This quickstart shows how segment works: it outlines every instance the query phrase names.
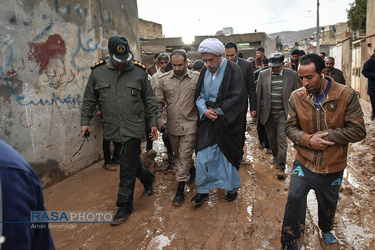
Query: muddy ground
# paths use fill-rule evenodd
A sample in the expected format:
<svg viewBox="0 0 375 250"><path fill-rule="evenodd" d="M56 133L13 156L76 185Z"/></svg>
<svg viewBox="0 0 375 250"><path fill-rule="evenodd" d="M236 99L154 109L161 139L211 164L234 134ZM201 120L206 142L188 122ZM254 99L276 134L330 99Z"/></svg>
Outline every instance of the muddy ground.
<svg viewBox="0 0 375 250"><path fill-rule="evenodd" d="M134 198L134 211L124 224L114 227L109 224L92 223L76 224L50 224L51 232L57 249L280 249L280 234L290 178L280 181L275 177L276 169L268 163L271 158L264 149L259 149L255 125L250 125L251 131L248 132L245 150L249 164L242 164L239 171L242 181L242 185L237 199L232 203L228 203L224 200L225 190L211 190L209 201L198 207L193 207L190 200L196 193L195 184L188 185L185 192L186 200L182 206L174 207L172 203L177 185L173 170L168 168L164 147L160 141L155 143L154 148L158 153L155 159L157 164L151 167L157 176L154 186L155 193L149 197L143 195L143 185L137 180ZM362 102L368 134L366 139L352 145L348 158L349 162L341 190L334 231L340 243L339 249L375 249L375 123L369 120L370 105L366 102ZM102 161L51 187L44 190L47 211L116 211L115 203L117 196L119 171L109 172L101 168ZM308 208L304 249L324 249L317 224L317 206L315 196L311 191L308 198ZM289 176L295 153L290 142L288 152L287 172Z"/></svg>

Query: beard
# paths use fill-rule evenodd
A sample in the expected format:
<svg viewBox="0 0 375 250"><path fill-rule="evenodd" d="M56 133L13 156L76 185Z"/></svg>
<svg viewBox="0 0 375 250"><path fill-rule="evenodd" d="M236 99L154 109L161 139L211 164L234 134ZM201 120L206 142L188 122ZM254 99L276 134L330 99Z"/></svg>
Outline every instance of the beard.
<svg viewBox="0 0 375 250"><path fill-rule="evenodd" d="M178 71L174 70L174 74L177 76L182 76L184 74L185 70L176 70Z"/></svg>
<svg viewBox="0 0 375 250"><path fill-rule="evenodd" d="M218 69L218 67L212 66L208 66L207 68L210 73L214 74Z"/></svg>

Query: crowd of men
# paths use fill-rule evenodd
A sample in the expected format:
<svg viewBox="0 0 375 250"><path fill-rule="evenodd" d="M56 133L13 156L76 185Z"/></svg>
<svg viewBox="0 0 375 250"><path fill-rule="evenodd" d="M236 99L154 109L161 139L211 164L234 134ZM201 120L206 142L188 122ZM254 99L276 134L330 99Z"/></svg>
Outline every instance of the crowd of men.
<svg viewBox="0 0 375 250"><path fill-rule="evenodd" d="M94 66L85 90L82 109L81 130L83 138L87 132L91 133L90 121L97 105L101 106L105 140L122 144L119 157L120 169L120 180L117 203L118 209L112 225L119 225L127 220L133 210L133 196L136 178L140 179L148 196L152 195L155 176L146 169L139 160L141 140L145 132L148 140L146 151L152 148L152 140L157 139L158 131L163 133L163 140L167 148L170 162L176 161L176 194L172 204L180 207L185 201L185 185L195 180L197 194L190 200L196 207L208 200L211 188L219 188L227 191L225 200L230 203L236 199L242 182L238 171L244 156L246 119L248 112L257 126L260 145L274 156L270 162L275 165L277 179L287 178L286 167L288 138L293 142L297 152L295 160L290 172L290 185L282 229L281 241L283 249L300 249L303 243L307 193L313 188L318 198L319 224L326 245L337 244L337 238L331 233L344 169L346 168L348 143L362 140L366 135L362 111L355 91L346 85L342 72L334 67L334 58L313 54L304 55L299 49L292 50L290 62L286 64L283 53L273 53L267 58L263 47L256 49L256 59L251 61L242 59L236 43L232 42L223 43L215 38L206 38L197 48L203 60L191 61L184 50L175 50L170 54L164 53L156 54L154 63L147 68L135 61L126 37L116 35L109 40L109 60ZM195 165L192 157L194 151L196 155Z"/></svg>
<svg viewBox="0 0 375 250"><path fill-rule="evenodd" d="M273 155L270 163L275 165L277 179L284 180L287 176L286 167L288 138L293 142L296 152L294 163L290 168L290 184L281 233L282 249L298 249L302 248L305 229L306 201L308 192L313 189L317 195L319 224L325 245L338 244L336 237L331 233L344 171L347 164L348 143L363 140L366 135L363 113L356 92L346 85L342 72L334 67L334 58L315 54L305 54L297 49L292 51L290 63L285 64L284 54L276 52L266 57L264 48L258 47L255 60L242 60L236 42L223 43L215 38L206 38L197 48L203 59L192 62L184 50L176 50L171 53L159 53L154 56L154 63L147 68L135 60L128 41L124 36L116 35L109 39L108 46L109 57L92 66L92 70L85 89L81 115L81 134L85 139L92 131L89 123L94 115L101 116L103 128L103 147L105 158L103 170L117 171L112 165L116 162L120 165L119 185L116 205L118 209L112 223L114 227L125 222L132 213L136 177L143 183L145 196L152 196L156 176L144 167L140 160L142 138L146 135L147 143L146 150L152 150L152 141L156 140L160 131L168 153L168 161L176 164L176 194L172 202L173 206L181 206L185 201L185 186L195 181L197 191L191 201L194 206L200 206L207 200L211 189L219 188L227 191L225 199L228 203L235 201L242 182L238 171L244 156L245 135L248 111L257 126L260 146ZM17 175L26 172L29 179L35 179L34 174L23 160L17 171L7 167L6 156L0 159L0 172ZM27 238L24 242L36 240L41 245L53 245L49 232L40 230L34 239ZM372 83L374 56L366 64L363 73ZM11 202L10 193L18 191L10 185L4 185L9 190L3 198ZM1 154L16 154L0 141ZM10 239L12 230L27 230L23 228L9 227L2 233ZM108 149L110 141L114 143L115 151L112 160ZM44 210L42 196L41 200L35 210ZM40 195L40 185L36 181L35 190ZM6 215L12 213L7 207L2 212ZM196 157L195 163L192 157L195 151ZM8 183L5 177L0 183Z"/></svg>

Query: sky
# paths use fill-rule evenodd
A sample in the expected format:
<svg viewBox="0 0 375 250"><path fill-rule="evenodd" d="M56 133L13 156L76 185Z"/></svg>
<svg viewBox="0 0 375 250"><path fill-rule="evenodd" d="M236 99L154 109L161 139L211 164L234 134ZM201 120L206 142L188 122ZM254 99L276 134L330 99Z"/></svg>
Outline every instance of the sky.
<svg viewBox="0 0 375 250"><path fill-rule="evenodd" d="M264 32L269 34L284 31L293 31L306 29L316 27L317 23L317 1L311 0L189 0L185 1L175 0L137 0L139 18L161 24L163 28L163 35L166 37L182 37L183 42L188 43L194 41L194 36L205 35L215 35L216 31L223 29L225 27L232 27L235 34L242 33ZM349 4L356 0L319 0L319 26L332 25L341 22L347 22L347 14L346 9L350 8Z"/></svg>

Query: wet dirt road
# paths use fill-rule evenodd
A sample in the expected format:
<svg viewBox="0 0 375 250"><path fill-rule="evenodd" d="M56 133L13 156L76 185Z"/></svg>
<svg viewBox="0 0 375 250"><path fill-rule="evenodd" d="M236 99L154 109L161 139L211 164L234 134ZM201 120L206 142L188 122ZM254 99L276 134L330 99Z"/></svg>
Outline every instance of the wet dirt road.
<svg viewBox="0 0 375 250"><path fill-rule="evenodd" d="M134 211L124 224L114 227L109 224L92 223L78 224L50 224L51 232L57 249L280 249L280 235L289 182L289 178L281 181L275 177L276 169L268 162L271 158L264 149L259 149L255 126L251 125L251 130L247 136L245 151L249 164L241 166L239 172L243 183L237 198L233 203L226 203L224 190L211 190L209 201L198 207L194 207L190 201L196 192L195 184L188 185L185 191L186 199L182 206L174 207L172 203L177 185L173 171L167 168L165 150L159 140L153 148L161 151L156 158L158 165L152 167L157 177L154 183L154 194L149 197L143 195L143 185L137 180L134 198ZM375 141L375 123L369 120L369 105L362 101L368 135L364 141L351 145L348 166L340 193L340 198L336 216L334 232L340 243L339 249L375 249ZM53 186L44 190L47 211L116 211L116 203L119 171L111 172L101 169L102 161ZM315 196L311 191L308 198L308 207L304 249L324 249L317 225L317 206ZM289 177L294 155L294 150L289 143L287 169Z"/></svg>

